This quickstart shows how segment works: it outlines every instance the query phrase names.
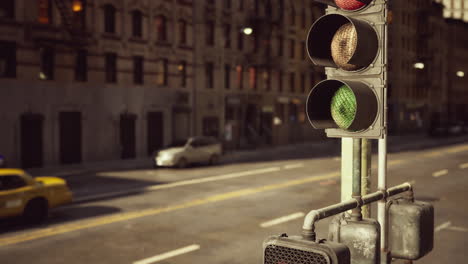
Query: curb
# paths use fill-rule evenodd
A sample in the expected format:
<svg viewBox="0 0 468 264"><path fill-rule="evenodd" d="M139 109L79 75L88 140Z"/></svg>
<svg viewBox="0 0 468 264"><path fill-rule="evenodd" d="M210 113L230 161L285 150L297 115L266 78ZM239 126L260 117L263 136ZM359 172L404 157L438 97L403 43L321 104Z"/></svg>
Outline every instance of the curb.
<svg viewBox="0 0 468 264"><path fill-rule="evenodd" d="M85 164L78 166L66 168L66 166L53 168L54 167L27 170L34 176L42 176L44 175L62 177L64 178L79 174L83 174L97 172L105 170L134 169L139 169L151 167L151 158L142 158L144 159L124 160L115 160ZM222 157L220 163L225 164L240 162L246 160L251 160L252 157L259 156L263 156L272 152L278 153L307 148L320 148L336 146L337 142L336 139L328 139L321 142L316 141L277 146L264 147L259 149L228 152ZM389 137L388 152L396 152L421 149L465 142L468 142L468 136L462 136L450 138L430 138L426 136L414 136L414 139L407 137ZM404 139L403 142L398 142L392 145L392 141ZM377 145L373 146L374 151L377 150ZM415 142L418 138L423 140Z"/></svg>

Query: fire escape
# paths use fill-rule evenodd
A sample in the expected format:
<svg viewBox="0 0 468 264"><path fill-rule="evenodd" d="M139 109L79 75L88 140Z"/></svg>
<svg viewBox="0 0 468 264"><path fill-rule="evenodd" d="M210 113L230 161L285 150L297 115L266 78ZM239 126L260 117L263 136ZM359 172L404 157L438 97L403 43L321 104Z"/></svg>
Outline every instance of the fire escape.
<svg viewBox="0 0 468 264"><path fill-rule="evenodd" d="M44 30L44 27L37 27L33 25L29 27L26 34L35 42L39 45L63 45L71 47L82 47L90 44L90 34L86 32L85 28L86 20L86 0L54 0L52 1L59 12L61 24L58 28ZM52 6L47 8L53 8Z"/></svg>

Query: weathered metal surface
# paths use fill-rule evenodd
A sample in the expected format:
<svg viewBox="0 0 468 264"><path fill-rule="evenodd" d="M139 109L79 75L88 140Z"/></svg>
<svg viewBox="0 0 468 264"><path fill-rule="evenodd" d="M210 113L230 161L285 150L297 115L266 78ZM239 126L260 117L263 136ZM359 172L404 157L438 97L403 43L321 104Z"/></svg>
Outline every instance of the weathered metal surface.
<svg viewBox="0 0 468 264"><path fill-rule="evenodd" d="M322 240L315 242L302 239L300 236L293 236L289 237L285 234L278 236L273 236L266 239L263 244L263 248L264 252L263 257L263 264L270 264L287 263L302 264L350 264L350 251L345 245L333 242L329 242Z"/></svg>
<svg viewBox="0 0 468 264"><path fill-rule="evenodd" d="M411 260L416 260L422 257L428 253L433 249L434 233L434 209L432 205L428 203L418 201L412 202L406 199L397 199L388 202L389 210L389 246L392 258L397 258Z"/></svg>
<svg viewBox="0 0 468 264"><path fill-rule="evenodd" d="M329 240L335 242L345 244L350 249L351 255L351 263L368 264L376 264L380 259L380 226L376 220L372 219L365 219L358 221L351 220L339 215L334 218L330 224L329 229Z"/></svg>

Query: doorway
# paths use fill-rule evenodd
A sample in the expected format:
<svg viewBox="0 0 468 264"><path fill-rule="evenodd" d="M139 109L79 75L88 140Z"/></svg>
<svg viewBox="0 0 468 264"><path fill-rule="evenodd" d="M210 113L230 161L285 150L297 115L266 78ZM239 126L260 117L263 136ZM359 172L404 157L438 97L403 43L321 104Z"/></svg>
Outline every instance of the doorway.
<svg viewBox="0 0 468 264"><path fill-rule="evenodd" d="M60 162L63 164L67 164L80 163L82 160L82 131L81 112L59 112L59 142Z"/></svg>
<svg viewBox="0 0 468 264"><path fill-rule="evenodd" d="M40 114L29 113L25 113L20 116L20 132L21 166L24 168L43 167L43 123L44 117Z"/></svg>
<svg viewBox="0 0 468 264"><path fill-rule="evenodd" d="M163 121L163 113L161 112L148 112L147 115L147 141L148 147L147 149L148 155L152 155L155 151L162 148L163 146L163 139L164 139L163 135L164 131Z"/></svg>

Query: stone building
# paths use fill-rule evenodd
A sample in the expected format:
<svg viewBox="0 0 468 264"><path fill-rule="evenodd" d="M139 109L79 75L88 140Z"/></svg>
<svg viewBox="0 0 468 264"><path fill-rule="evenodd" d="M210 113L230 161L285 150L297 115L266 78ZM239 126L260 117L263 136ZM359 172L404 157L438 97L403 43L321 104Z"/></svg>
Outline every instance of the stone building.
<svg viewBox="0 0 468 264"><path fill-rule="evenodd" d="M312 130L305 118L303 108L307 92L324 75L312 67L304 51L307 28L323 11L310 1L254 0L233 1L197 0L91 0L2 0L0 4L0 104L0 152L7 157L11 166L36 167L87 162L144 157L175 140L192 135L208 135L218 137L229 148L254 147L261 145L284 144L323 137L323 133Z"/></svg>
<svg viewBox="0 0 468 264"><path fill-rule="evenodd" d="M467 80L460 77L456 78L456 72L466 71L466 45L462 44L468 29L465 22L444 19L443 14L445 7L437 1L425 0L406 1L402 0L391 0L389 4L390 13L389 32L389 132L394 134L415 133L426 133L435 126L442 124L446 125L460 119L460 115L449 115L449 109L455 109L454 100L459 110L468 104L465 96L460 95L467 89L461 84ZM453 88L453 84L457 84L457 88ZM456 65L458 70L452 69ZM455 94L461 96L456 98Z"/></svg>

